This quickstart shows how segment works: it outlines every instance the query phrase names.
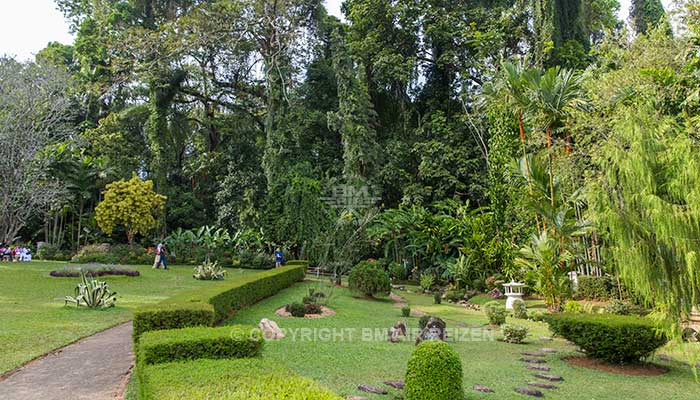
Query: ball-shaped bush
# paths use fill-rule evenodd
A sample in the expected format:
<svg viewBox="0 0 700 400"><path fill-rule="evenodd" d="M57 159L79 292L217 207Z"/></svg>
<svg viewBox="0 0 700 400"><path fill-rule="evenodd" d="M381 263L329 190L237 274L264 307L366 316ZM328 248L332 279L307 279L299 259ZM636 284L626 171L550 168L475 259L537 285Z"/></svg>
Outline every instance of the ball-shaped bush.
<svg viewBox="0 0 700 400"><path fill-rule="evenodd" d="M388 274L378 263L369 261L362 261L351 270L349 278L349 287L353 290L366 296L371 297L380 294L389 294L391 289L391 282Z"/></svg>
<svg viewBox="0 0 700 400"><path fill-rule="evenodd" d="M451 346L445 342L429 340L423 342L417 346L409 360L406 374L404 396L405 400L447 400L464 399L464 394L462 383L462 367L460 357Z"/></svg>
<svg viewBox="0 0 700 400"><path fill-rule="evenodd" d="M500 302L496 301L492 301L484 304L483 308L484 312L488 319L491 325L503 325L506 321L507 312L504 306Z"/></svg>

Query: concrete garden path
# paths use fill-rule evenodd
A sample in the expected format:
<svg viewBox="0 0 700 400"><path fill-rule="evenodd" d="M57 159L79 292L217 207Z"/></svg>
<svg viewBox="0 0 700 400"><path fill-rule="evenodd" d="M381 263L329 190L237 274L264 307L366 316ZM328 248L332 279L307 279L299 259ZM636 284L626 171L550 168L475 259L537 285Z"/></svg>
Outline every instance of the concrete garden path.
<svg viewBox="0 0 700 400"><path fill-rule="evenodd" d="M54 351L31 362L15 370L0 378L0 400L112 400L121 398L134 360L131 341L132 323L128 322L83 339L75 343Z"/></svg>

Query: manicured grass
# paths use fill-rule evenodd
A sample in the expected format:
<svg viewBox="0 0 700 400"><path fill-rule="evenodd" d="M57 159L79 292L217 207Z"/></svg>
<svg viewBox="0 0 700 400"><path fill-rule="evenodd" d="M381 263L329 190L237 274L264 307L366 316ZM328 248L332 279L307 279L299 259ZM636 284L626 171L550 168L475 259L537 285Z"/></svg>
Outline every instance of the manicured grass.
<svg viewBox="0 0 700 400"><path fill-rule="evenodd" d="M34 262L30 263L0 263L0 373L10 370L47 352L99 331L129 320L135 308L145 305L159 302L184 290L212 285L212 281L200 281L192 279L192 266L174 266L168 271L154 270L147 266L128 266L140 270L140 277L113 276L98 278L109 282L111 289L118 293L117 307L111 309L97 310L64 306L63 296L74 294L74 289L80 278L56 278L48 276L51 270L63 268L66 264L55 262ZM229 269L226 280L235 279L258 271L253 270Z"/></svg>
<svg viewBox="0 0 700 400"><path fill-rule="evenodd" d="M412 340L393 345L382 337L372 340L363 340L363 333L374 333L374 329L386 330L397 321L402 319L400 309L387 299L371 300L355 298L347 289L334 289L329 306L337 311L337 315L321 319L280 318L273 313L276 309L287 303L298 300L319 283L307 282L295 286L240 312L228 323L257 325L261 318L272 318L288 333L284 340L268 342L262 356L266 360L285 365L297 373L315 380L343 396L362 395L371 399L393 398L390 396L371 396L357 391L356 387L363 383L380 386L384 380L403 379L408 359L414 348ZM521 351L536 351L543 347L551 347L561 350L557 354L546 356L553 374L562 375L566 381L557 384L559 390L547 391L546 398L579 400L632 398L641 399L697 399L697 386L689 367L676 362L658 362L671 369L666 375L651 377L630 377L570 366L560 358L577 352L562 340L541 341L539 337L550 335L547 324L508 318L508 322L529 326L531 334L523 345L509 344L499 341L499 333L483 328L487 321L483 314L450 304L433 305L432 296L400 292L415 310L420 310L446 319L449 327L463 326L467 335L451 342L462 361L464 372L464 385L468 399L520 399L525 397L512 392L515 387L525 386L527 381L536 380L519 360ZM495 390L497 394L483 394L471 390L474 384L486 385ZM301 336L300 328L316 328L309 337ZM407 318L409 328L417 328L418 318ZM341 339L329 340L334 332L345 333ZM391 390L389 394L398 395L399 391Z"/></svg>

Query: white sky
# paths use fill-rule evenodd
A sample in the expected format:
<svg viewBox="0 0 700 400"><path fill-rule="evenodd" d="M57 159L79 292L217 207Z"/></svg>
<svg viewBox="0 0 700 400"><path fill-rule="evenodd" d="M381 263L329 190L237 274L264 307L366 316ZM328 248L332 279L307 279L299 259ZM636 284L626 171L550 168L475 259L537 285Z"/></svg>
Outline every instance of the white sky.
<svg viewBox="0 0 700 400"><path fill-rule="evenodd" d="M67 44L71 43L73 39L69 32L69 27L63 16L56 8L54 0L0 0L0 55L4 54L14 56L21 60L32 59L35 54L46 46L51 40ZM325 0L329 13L340 17L340 5L343 0ZM620 0L621 6L621 19L626 20L631 0ZM662 0L665 6L669 7L673 0Z"/></svg>

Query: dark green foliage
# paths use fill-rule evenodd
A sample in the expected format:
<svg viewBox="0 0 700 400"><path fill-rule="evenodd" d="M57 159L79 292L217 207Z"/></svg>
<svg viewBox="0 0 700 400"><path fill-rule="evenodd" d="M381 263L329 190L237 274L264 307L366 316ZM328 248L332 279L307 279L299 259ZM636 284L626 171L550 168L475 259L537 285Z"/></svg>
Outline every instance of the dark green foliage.
<svg viewBox="0 0 700 400"><path fill-rule="evenodd" d="M500 302L496 301L492 301L483 305L483 309L485 314L488 319L490 324L495 325L500 325L504 324L506 320L507 312L504 305Z"/></svg>
<svg viewBox="0 0 700 400"><path fill-rule="evenodd" d="M362 261L351 270L349 278L349 287L353 290L369 297L377 295L388 295L391 289L391 282L387 273L381 267L378 263L369 261Z"/></svg>
<svg viewBox="0 0 700 400"><path fill-rule="evenodd" d="M600 300L604 301L609 299L618 297L618 289L613 277L605 275L600 277L592 276L579 276L576 294L576 298L584 300Z"/></svg>
<svg viewBox="0 0 700 400"><path fill-rule="evenodd" d="M117 245L91 245L82 247L76 256L72 257L71 262L76 263L94 263L111 264L134 265L148 265L153 263L155 256L147 252L143 247L119 244Z"/></svg>
<svg viewBox="0 0 700 400"><path fill-rule="evenodd" d="M172 329L204 325L209 326L216 322L222 321L230 316L236 311L249 306L286 288L303 279L307 265L304 261L290 261L288 266L277 269L261 272L233 282L222 282L203 288L179 294L157 305L142 309L136 310L133 321L134 330L133 337L136 343L142 333L153 330Z"/></svg>
<svg viewBox="0 0 700 400"><path fill-rule="evenodd" d="M70 261L72 257L71 252L67 250L63 250L53 245L47 243L41 246L38 250L36 254L37 258L42 260L65 261Z"/></svg>
<svg viewBox="0 0 700 400"><path fill-rule="evenodd" d="M233 257L233 266L240 268L261 269L271 269L275 267L275 264L273 260L271 255L267 255L246 250L241 250L237 255Z"/></svg>
<svg viewBox="0 0 700 400"><path fill-rule="evenodd" d="M424 329L428 322L432 316L428 315L423 315L425 316L421 316L419 320L419 327L421 330Z"/></svg>
<svg viewBox="0 0 700 400"><path fill-rule="evenodd" d="M295 302L295 303L288 304L286 307L286 311L289 312L292 316L297 317L304 317L306 314L306 305L302 303Z"/></svg>
<svg viewBox="0 0 700 400"><path fill-rule="evenodd" d="M297 375L283 366L257 358L250 359L222 360L201 360L150 365L145 366L139 373L139 400L183 399L192 400L236 400L240 399L255 400L287 399L304 400L342 400L340 397L311 380Z"/></svg>
<svg viewBox="0 0 700 400"><path fill-rule="evenodd" d="M661 0L632 0L632 4L630 10L630 17L634 28L637 33L642 34L647 33L648 30L657 27L660 22L665 18L666 14Z"/></svg>
<svg viewBox="0 0 700 400"><path fill-rule="evenodd" d="M411 312L411 308L409 306L405 306L401 308L401 312L403 317L409 317Z"/></svg>
<svg viewBox="0 0 700 400"><path fill-rule="evenodd" d="M425 341L416 347L408 362L405 383L404 395L406 400L447 400L464 399L464 394L462 383L462 367L459 355L448 343L440 341Z"/></svg>
<svg viewBox="0 0 700 400"><path fill-rule="evenodd" d="M146 365L188 360L205 359L238 358L255 357L261 353L264 343L264 339L261 331L251 326L235 325L215 328L205 327L198 327L147 332L140 337L137 353L138 368L142 368Z"/></svg>
<svg viewBox="0 0 700 400"><path fill-rule="evenodd" d="M434 302L436 304L441 304L442 300L442 293L438 291L433 294Z"/></svg>
<svg viewBox="0 0 700 400"><path fill-rule="evenodd" d="M466 290L449 290L451 291L447 291L445 295L445 299L449 301L449 302L456 303L463 300L466 294Z"/></svg>
<svg viewBox="0 0 700 400"><path fill-rule="evenodd" d="M209 326L213 325L214 319L214 312L213 308L210 304L202 303L165 303L139 309L135 311L133 319L133 338L134 342L138 342L140 335L146 332L159 330L174 329L199 326Z"/></svg>
<svg viewBox="0 0 700 400"><path fill-rule="evenodd" d="M586 351L587 355L612 363L620 363L637 362L648 356L667 342L667 336L656 330L653 321L639 316L624 316L604 314L556 314L545 317L554 333L575 343Z"/></svg>

